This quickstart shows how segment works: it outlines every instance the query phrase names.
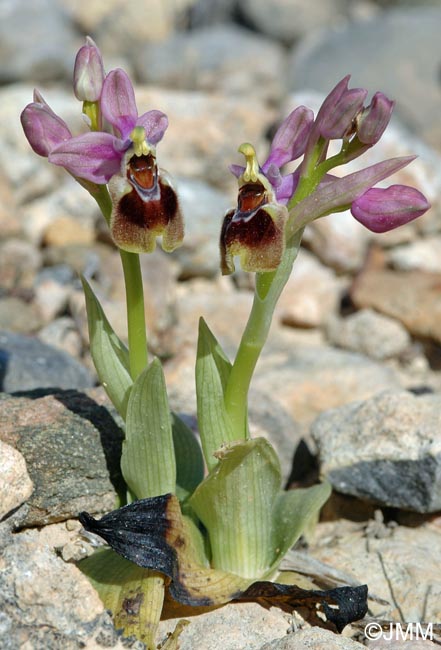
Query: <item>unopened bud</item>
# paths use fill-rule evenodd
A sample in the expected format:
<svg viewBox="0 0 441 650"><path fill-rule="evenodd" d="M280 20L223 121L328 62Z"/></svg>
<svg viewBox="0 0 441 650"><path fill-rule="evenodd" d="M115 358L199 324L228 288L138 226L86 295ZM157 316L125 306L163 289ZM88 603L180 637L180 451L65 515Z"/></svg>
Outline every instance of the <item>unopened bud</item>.
<svg viewBox="0 0 441 650"><path fill-rule="evenodd" d="M379 188L371 188L352 203L351 210L353 216L368 229L377 233L382 233L396 228L424 214L431 206L423 194L414 188L401 185L393 185L385 189Z"/></svg>
<svg viewBox="0 0 441 650"><path fill-rule="evenodd" d="M372 145L379 141L390 120L394 105L394 102L390 100L381 92L377 92L373 97L370 105L361 113L357 119L357 134L358 138L362 143Z"/></svg>
<svg viewBox="0 0 441 650"><path fill-rule="evenodd" d="M81 47L77 54L74 67L74 78L73 83L75 96L81 101L94 102L99 101L104 79L104 70L102 58L100 51L92 39L87 36L85 45Z"/></svg>

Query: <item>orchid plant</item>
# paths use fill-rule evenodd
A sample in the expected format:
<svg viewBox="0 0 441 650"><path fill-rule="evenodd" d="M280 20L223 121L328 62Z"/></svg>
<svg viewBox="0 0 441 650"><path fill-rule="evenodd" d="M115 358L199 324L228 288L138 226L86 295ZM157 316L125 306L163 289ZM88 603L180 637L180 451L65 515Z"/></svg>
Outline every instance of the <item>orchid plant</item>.
<svg viewBox="0 0 441 650"><path fill-rule="evenodd" d="M290 275L307 224L328 214L350 209L354 217L371 231L384 233L422 215L430 205L417 189L399 185L379 189L373 186L413 161L412 156L389 159L340 178L329 172L359 156L379 141L390 119L394 103L379 91L365 108L366 89L348 89L349 76L340 81L324 101L316 117L304 105L297 108L283 121L272 141L268 158L260 165L251 143L239 146L246 163L230 167L238 182L238 205L225 215L220 234L221 273L233 274L237 255L243 270L256 274L253 306L235 358L230 361L206 323L200 322L196 367L197 411L200 441L169 406L162 366L158 360L149 358L139 254L152 252L160 235L164 251L171 252L183 241L183 221L176 192L167 173L158 167L156 148L168 127L167 115L156 109L139 115L130 78L120 68L105 74L101 53L90 37L75 57L74 93L81 102L89 131L74 137L66 123L54 113L37 90L20 118L32 150L69 172L92 195L101 210L120 253L126 286L128 333L128 347L117 337L89 283L83 278L89 326L91 352L100 381L126 424L120 467L128 490L120 508L97 521L85 512L80 516L85 528L100 534L109 544L80 564L115 617L115 625L154 648L156 627L164 608L179 613L180 606L207 607L242 598L287 598L292 607L302 601L301 589L277 584L278 565L329 496L330 488L325 482L307 489L283 491L279 459L267 440L250 438L247 405L250 382L268 334L276 303ZM342 603L339 590L333 592L313 592L330 620ZM340 142L340 152L327 156L330 141ZM301 159L294 171L284 175L285 164ZM342 628L342 612L336 628Z"/></svg>

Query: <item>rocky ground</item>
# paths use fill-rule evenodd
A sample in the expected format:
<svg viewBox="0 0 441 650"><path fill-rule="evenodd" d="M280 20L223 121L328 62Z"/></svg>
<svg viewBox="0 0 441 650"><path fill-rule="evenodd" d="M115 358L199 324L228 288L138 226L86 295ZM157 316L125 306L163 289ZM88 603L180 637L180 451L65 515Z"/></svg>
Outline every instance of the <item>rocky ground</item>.
<svg viewBox="0 0 441 650"><path fill-rule="evenodd" d="M66 0L2 1L0 5L0 455L0 648L7 650L143 647L119 637L92 587L74 564L91 550L76 518L81 509L97 514L113 509L119 477L117 461L122 438L121 423L97 382L88 351L85 307L78 273L89 277L117 333L125 338L124 287L120 263L103 222L88 194L64 173L31 152L17 118L37 85L53 108L79 133L82 127L80 108L68 87L73 57L88 32L100 45L109 68L120 64L135 77L138 107L163 109L171 125L159 151L161 163L175 178L186 221L186 244L170 257L159 251L142 258L151 349L164 360L172 407L195 422L194 367L197 319L203 315L227 351L233 354L252 301L249 278L239 272L232 278L220 278L217 243L223 213L235 200L235 180L227 170L241 141L253 141L263 156L276 121L301 102L316 110L325 92L350 71L353 85L383 90L397 101L394 121L382 141L361 162L417 152L419 158L393 180L419 187L433 204L423 218L385 235L372 235L344 212L308 226L296 268L280 301L270 338L258 367L250 396L252 434L268 436L280 454L286 482L301 485L319 470L336 489L317 526L286 561L286 565L324 585L369 583L371 617L392 621L441 623L441 580L441 142L439 60L441 2L307 0L180 0L172 3L155 0L70 2ZM383 648L402 650L436 647L430 640L369 640L356 625L339 637L272 609L267 611L254 604L236 604L197 618L183 632L181 649L276 650ZM164 621L163 638L172 625Z"/></svg>

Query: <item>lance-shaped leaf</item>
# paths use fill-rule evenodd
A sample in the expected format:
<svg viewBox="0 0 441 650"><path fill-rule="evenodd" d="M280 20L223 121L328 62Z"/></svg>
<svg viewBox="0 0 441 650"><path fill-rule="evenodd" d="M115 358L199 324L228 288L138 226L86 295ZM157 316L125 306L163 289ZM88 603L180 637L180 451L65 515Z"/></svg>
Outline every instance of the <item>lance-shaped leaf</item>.
<svg viewBox="0 0 441 650"><path fill-rule="evenodd" d="M353 201L363 194L374 185L409 164L416 156L408 156L386 160L341 178L335 178L322 184L311 194L290 210L287 232L293 234L315 219L337 211L348 209Z"/></svg>
<svg viewBox="0 0 441 650"><path fill-rule="evenodd" d="M197 562L191 537L185 524L176 496L170 494L135 502L106 515L98 521L86 513L81 513L80 520L86 529L101 536L122 556L144 568L159 569L172 579L168 588L170 595L176 602L194 607L212 607L234 600L252 600L281 607L286 611L299 607L309 610L313 622L319 623L318 612L340 632L347 623L362 618L367 610L367 586L345 587L324 591L302 589L294 585L280 584L244 578L227 572L202 566ZM102 570L99 582L109 584L115 580ZM85 569L93 557L80 563ZM131 596L139 601L136 588ZM129 608L133 605L130 599ZM174 614L179 615L174 608Z"/></svg>
<svg viewBox="0 0 441 650"><path fill-rule="evenodd" d="M160 362L156 358L139 376L133 385L127 408L126 427L126 434L122 449L121 466L123 476L129 488L138 498L149 497L175 491L176 479L176 468L173 442L171 417L163 372Z"/></svg>
<svg viewBox="0 0 441 650"><path fill-rule="evenodd" d="M256 578L266 574L274 559L274 552L272 542L272 528L273 508L278 494L281 488L281 474L279 461L271 445L263 437L235 443L218 452L219 463L198 487L190 500L190 504L208 531L211 545L213 566L249 578Z"/></svg>
<svg viewBox="0 0 441 650"><path fill-rule="evenodd" d="M204 462L200 445L193 431L174 413L172 413L172 430L174 449L176 461L176 492L178 497L181 501L188 497L202 480L204 475Z"/></svg>
<svg viewBox="0 0 441 650"><path fill-rule="evenodd" d="M276 551L272 569L277 567L287 552L296 542L312 520L317 516L321 508L327 501L331 493L331 487L329 483L323 483L312 487L279 492L275 501L272 520L273 530L272 546Z"/></svg>
<svg viewBox="0 0 441 650"><path fill-rule="evenodd" d="M232 366L218 342L203 319L200 319L196 367L196 383L198 422L204 458L209 469L213 468L217 462L214 453L223 445L234 440L234 432L224 404L225 389Z"/></svg>
<svg viewBox="0 0 441 650"><path fill-rule="evenodd" d="M131 389L133 383L129 371L129 359L128 350L115 333L106 317L100 304L89 284L83 276L82 281L86 302L91 353L98 376L109 397L121 416L125 419L128 401Z"/></svg>

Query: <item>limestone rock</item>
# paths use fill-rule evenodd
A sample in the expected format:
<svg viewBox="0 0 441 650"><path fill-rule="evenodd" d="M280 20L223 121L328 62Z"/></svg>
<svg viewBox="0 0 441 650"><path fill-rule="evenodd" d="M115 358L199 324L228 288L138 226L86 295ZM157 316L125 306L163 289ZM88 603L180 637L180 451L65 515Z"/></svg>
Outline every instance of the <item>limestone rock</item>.
<svg viewBox="0 0 441 650"><path fill-rule="evenodd" d="M33 484L27 471L25 459L23 458L22 454L11 446L0 441L1 472L0 473L0 519L2 519L7 513L16 508L29 498L33 491Z"/></svg>
<svg viewBox="0 0 441 650"><path fill-rule="evenodd" d="M122 437L122 432L109 411L89 397L76 391L61 391L50 395L40 391L20 397L0 394L0 439L13 446L24 456L30 477L34 485L34 491L28 502L30 507L22 525L38 526L75 517L83 510L100 513L114 509L116 496L115 489L121 489L121 478L119 466Z"/></svg>
<svg viewBox="0 0 441 650"><path fill-rule="evenodd" d="M19 647L72 650L83 648L94 650L103 646L120 649L124 647L120 642L109 615L105 610L96 592L77 567L66 563L54 553L49 544L41 539L38 530L30 530L14 535L3 535L0 551L0 630L2 641L2 650L15 650Z"/></svg>
<svg viewBox="0 0 441 650"><path fill-rule="evenodd" d="M186 626L180 637L180 650L231 650L259 650L265 642L284 635L289 627L288 617L275 607L267 610L256 603L236 603L227 605L207 614L190 617L190 625ZM172 619L161 623L158 638L173 630L178 619Z"/></svg>
<svg viewBox="0 0 441 650"><path fill-rule="evenodd" d="M439 438L441 405L440 396L431 394L416 396L405 391L385 391L365 401L357 401L326 412L320 415L312 425L312 434L318 446L321 471L333 485L336 490L381 504L419 512L434 512L441 509L441 442Z"/></svg>

